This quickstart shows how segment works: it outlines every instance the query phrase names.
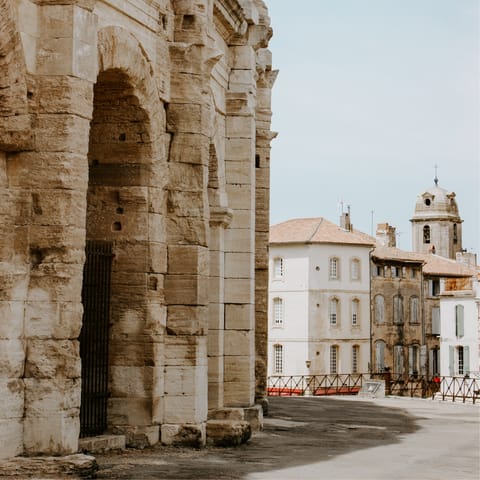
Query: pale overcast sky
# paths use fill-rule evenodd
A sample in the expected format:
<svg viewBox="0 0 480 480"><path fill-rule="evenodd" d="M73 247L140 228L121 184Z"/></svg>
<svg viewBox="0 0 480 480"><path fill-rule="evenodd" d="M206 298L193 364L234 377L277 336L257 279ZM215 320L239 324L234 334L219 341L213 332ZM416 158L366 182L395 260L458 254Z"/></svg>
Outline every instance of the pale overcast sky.
<svg viewBox="0 0 480 480"><path fill-rule="evenodd" d="M281 70L273 89L272 129L280 133L272 143L271 164L271 225L291 218L321 216L338 223L340 199L351 206L352 222L356 228L371 234L373 209L373 224L386 222L397 227L399 248L411 249L411 219L417 196L434 184L434 165L438 165L439 186L455 192L463 224L463 247L480 254L479 195L480 169L479 121L480 117L479 74L479 0L296 0L266 0L275 34L270 43L274 68Z"/></svg>

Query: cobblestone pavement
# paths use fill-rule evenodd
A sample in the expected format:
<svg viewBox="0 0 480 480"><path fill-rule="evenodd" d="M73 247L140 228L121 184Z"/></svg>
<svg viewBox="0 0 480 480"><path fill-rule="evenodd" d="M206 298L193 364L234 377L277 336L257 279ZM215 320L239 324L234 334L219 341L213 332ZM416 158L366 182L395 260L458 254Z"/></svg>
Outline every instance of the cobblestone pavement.
<svg viewBox="0 0 480 480"><path fill-rule="evenodd" d="M271 397L269 416L265 418L265 428L251 439L249 443L239 448L223 449L211 447L199 450L161 447L139 451L130 451L96 456L99 464L98 478L119 479L223 480L228 479L263 480L290 479L303 479L436 480L478 480L480 471L479 458L479 446L480 406L407 398L364 399L359 397L285 398Z"/></svg>

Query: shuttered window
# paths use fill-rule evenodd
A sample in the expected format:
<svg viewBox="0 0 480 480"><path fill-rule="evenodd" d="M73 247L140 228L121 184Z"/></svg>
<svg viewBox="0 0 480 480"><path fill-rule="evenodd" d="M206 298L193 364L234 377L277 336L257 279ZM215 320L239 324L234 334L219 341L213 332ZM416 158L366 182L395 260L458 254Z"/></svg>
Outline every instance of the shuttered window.
<svg viewBox="0 0 480 480"><path fill-rule="evenodd" d="M402 345L395 345L394 348L394 373L397 379L398 378L404 375L404 349Z"/></svg>
<svg viewBox="0 0 480 480"><path fill-rule="evenodd" d="M397 295L393 298L394 316L393 320L395 324L402 324L403 322L403 298L399 295Z"/></svg>
<svg viewBox="0 0 480 480"><path fill-rule="evenodd" d="M413 295L410 299L410 323L414 324L418 324L419 322L419 301L418 297L414 296Z"/></svg>
<svg viewBox="0 0 480 480"><path fill-rule="evenodd" d="M384 356L385 352L385 342L382 340L380 340L375 343L375 370L379 373L384 371L385 364L385 360Z"/></svg>
<svg viewBox="0 0 480 480"><path fill-rule="evenodd" d="M432 334L435 335L440 335L441 333L440 311L440 307L433 307L432 310Z"/></svg>
<svg viewBox="0 0 480 480"><path fill-rule="evenodd" d="M378 324L383 324L384 322L384 297L381 295L376 295L375 298L375 322Z"/></svg>

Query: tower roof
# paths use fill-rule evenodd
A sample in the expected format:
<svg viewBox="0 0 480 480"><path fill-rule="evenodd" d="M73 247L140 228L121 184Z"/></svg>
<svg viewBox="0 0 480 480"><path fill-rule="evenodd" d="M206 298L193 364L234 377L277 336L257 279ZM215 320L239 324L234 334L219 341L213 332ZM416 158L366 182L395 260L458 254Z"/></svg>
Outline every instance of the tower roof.
<svg viewBox="0 0 480 480"><path fill-rule="evenodd" d="M411 221L427 221L436 219L437 220L447 219L457 222L461 222L457 205L455 193L438 186L438 180L435 176L435 185L429 188L417 197L414 214Z"/></svg>

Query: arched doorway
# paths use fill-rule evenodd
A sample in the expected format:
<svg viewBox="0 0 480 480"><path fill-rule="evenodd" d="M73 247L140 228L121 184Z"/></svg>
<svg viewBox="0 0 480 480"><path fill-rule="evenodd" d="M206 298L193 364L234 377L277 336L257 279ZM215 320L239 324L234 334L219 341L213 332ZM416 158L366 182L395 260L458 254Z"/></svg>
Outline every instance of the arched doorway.
<svg viewBox="0 0 480 480"><path fill-rule="evenodd" d="M149 227L149 185L151 173L152 144L150 140L150 125L146 111L141 105L130 78L123 70L112 68L100 73L94 88L94 104L88 152L89 174L86 225L86 258L82 299L84 306L84 321L80 338L80 352L82 360L82 399L80 416L81 436L100 435L110 426L150 425L152 416L151 407L153 388L152 373L148 370L155 362L151 337L146 332L147 313L150 299L155 296L157 282L149 267L149 249L151 238Z"/></svg>

